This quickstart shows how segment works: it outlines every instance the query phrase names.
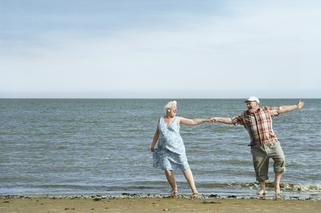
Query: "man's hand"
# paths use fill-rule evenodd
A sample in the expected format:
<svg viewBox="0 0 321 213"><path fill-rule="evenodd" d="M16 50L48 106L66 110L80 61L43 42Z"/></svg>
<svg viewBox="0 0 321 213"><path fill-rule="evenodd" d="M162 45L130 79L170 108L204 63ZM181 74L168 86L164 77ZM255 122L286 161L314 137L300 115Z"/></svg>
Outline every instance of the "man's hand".
<svg viewBox="0 0 321 213"><path fill-rule="evenodd" d="M300 100L299 100L296 105L297 105L298 110L299 109L302 109L304 106L304 102Z"/></svg>

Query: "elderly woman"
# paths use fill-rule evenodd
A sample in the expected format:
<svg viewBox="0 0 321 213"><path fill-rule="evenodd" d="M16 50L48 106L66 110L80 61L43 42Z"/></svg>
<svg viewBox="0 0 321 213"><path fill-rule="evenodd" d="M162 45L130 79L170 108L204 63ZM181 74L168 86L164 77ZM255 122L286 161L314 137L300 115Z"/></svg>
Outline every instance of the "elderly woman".
<svg viewBox="0 0 321 213"><path fill-rule="evenodd" d="M157 128L154 135L150 148L153 153L153 166L161 169L165 171L165 175L169 184L172 187L171 196L174 197L177 195L177 187L175 178L174 173L175 170L181 170L189 185L192 191L192 196L199 195L195 185L192 173L187 160L184 143L179 132L180 124L191 125L197 125L212 121L209 119L202 119L196 118L192 119L176 116L177 110L177 101L170 101L165 105L164 109L166 114L159 119ZM155 148L156 143L157 147Z"/></svg>

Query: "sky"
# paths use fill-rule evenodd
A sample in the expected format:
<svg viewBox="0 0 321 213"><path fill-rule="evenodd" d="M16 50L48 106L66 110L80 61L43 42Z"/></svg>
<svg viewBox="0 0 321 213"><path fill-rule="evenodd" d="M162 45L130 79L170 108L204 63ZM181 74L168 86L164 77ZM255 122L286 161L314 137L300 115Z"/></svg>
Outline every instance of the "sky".
<svg viewBox="0 0 321 213"><path fill-rule="evenodd" d="M321 98L321 0L272 0L268 1L232 0L103 0L57 0L53 1L33 0L0 0L0 98L243 98L253 95L263 98Z"/></svg>

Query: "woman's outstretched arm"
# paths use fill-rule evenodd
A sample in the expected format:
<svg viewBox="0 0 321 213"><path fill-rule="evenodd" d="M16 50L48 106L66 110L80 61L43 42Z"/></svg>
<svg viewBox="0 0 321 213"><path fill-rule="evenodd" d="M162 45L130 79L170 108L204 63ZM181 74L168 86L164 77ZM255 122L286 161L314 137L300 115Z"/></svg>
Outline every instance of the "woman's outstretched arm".
<svg viewBox="0 0 321 213"><path fill-rule="evenodd" d="M195 118L191 119L182 117L179 117L180 121L181 124L188 125L197 125L210 122L212 121L211 118L204 119L202 118Z"/></svg>

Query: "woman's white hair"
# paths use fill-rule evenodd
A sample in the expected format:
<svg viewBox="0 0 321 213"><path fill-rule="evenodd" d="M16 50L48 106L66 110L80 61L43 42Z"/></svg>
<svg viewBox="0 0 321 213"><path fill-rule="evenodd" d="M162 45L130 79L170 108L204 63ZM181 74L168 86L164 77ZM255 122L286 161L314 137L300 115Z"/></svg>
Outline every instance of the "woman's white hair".
<svg viewBox="0 0 321 213"><path fill-rule="evenodd" d="M168 109L177 108L177 101L173 100L174 101L169 101L164 107L165 112L167 112Z"/></svg>

